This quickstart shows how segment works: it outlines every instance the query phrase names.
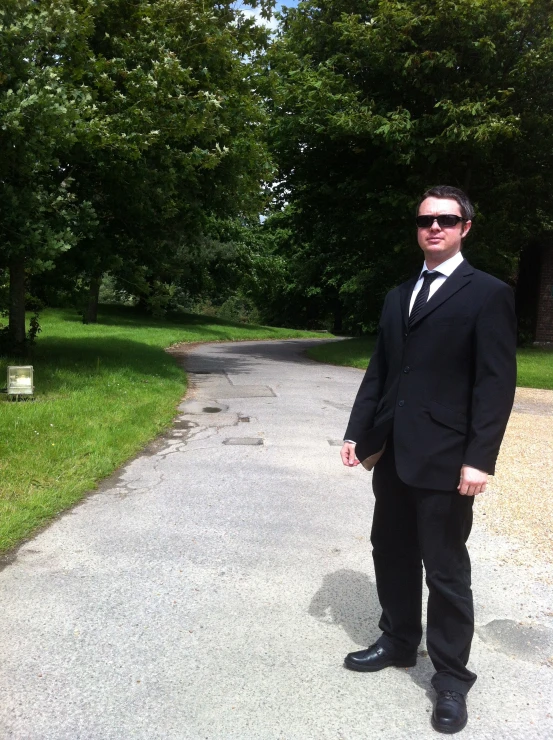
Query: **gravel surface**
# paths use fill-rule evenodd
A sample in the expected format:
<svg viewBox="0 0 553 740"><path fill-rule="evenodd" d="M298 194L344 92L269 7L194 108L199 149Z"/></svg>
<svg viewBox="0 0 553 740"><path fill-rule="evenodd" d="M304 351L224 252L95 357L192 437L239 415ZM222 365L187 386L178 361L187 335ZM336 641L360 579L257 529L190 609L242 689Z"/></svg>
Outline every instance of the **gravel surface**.
<svg viewBox="0 0 553 740"><path fill-rule="evenodd" d="M495 475L491 480L488 492L479 498L477 510L480 519L491 532L512 537L517 543L511 554L512 559L522 563L533 557L553 564L553 391L519 388L516 393L513 410L501 450ZM553 570L546 570L542 576L553 583Z"/></svg>

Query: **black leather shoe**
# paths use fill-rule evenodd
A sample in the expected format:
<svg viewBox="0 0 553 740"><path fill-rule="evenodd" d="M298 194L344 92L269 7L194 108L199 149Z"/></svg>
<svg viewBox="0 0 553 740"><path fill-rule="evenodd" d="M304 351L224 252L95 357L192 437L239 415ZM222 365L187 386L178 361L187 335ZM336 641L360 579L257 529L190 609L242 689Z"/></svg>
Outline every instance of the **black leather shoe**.
<svg viewBox="0 0 553 740"><path fill-rule="evenodd" d="M454 691L445 690L438 693L437 701L432 716L432 725L434 729L441 733L452 734L461 730L467 725L468 716L465 699L463 695Z"/></svg>
<svg viewBox="0 0 553 740"><path fill-rule="evenodd" d="M403 667L412 667L416 665L416 653L406 657L399 658L376 643L363 650L351 653L347 655L344 662L346 667L352 670L364 672L374 672L390 666Z"/></svg>

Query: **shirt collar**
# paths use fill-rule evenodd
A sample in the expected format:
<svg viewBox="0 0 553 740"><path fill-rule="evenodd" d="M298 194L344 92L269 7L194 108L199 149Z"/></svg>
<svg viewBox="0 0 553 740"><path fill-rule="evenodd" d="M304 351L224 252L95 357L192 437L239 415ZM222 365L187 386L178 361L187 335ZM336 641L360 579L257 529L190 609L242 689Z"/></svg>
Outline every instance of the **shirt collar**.
<svg viewBox="0 0 553 740"><path fill-rule="evenodd" d="M437 272L447 277L449 277L456 268L463 262L464 258L462 255L461 250L452 257L442 263L435 268L430 272ZM419 275L419 279L422 274L422 272L429 269L424 261L423 267Z"/></svg>

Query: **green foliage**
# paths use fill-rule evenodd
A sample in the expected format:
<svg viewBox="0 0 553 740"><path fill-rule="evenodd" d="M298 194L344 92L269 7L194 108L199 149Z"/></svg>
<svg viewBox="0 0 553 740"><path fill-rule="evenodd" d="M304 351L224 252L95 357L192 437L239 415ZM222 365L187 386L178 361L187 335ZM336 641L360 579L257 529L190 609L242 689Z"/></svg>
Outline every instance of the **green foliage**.
<svg viewBox="0 0 553 740"><path fill-rule="evenodd" d="M86 30L68 1L38 3L29 0L5 0L0 11L0 165L0 267L5 267L10 259L24 260L35 273L49 268L55 258L75 244L81 219L90 219L89 204L85 201L78 203L72 189L73 179L67 163L59 154L77 139L82 122L90 108L90 98L86 90L65 79L60 63L61 56L79 53Z"/></svg>
<svg viewBox="0 0 553 740"><path fill-rule="evenodd" d="M110 270L140 288L140 295L163 294L162 284L171 283L186 271L188 261L202 251L202 236L210 219L259 210L260 182L271 174L266 152L256 129L265 121L260 96L254 91L246 55L255 56L266 40L266 34L227 2L221 4L172 0L130 3L120 0L100 4L89 43L93 59L84 77L97 109L92 137L74 156L82 197L91 197L100 221L76 255L90 273Z"/></svg>
<svg viewBox="0 0 553 740"><path fill-rule="evenodd" d="M93 296L104 272L109 271L121 281L120 289L132 292L159 315L173 302L174 286L194 272L196 262L206 261L203 252L211 221L257 214L263 203L261 183L271 177L272 170L261 131L267 120L261 96L256 89L254 63L267 41L267 32L230 2L204 2L200 0L135 0L44 0L7 0L0 14L0 144L5 155L0 166L0 192L7 207L0 218L0 258L6 265L13 256L25 257L28 278L55 267L51 274L34 281L33 289L45 299ZM267 14L272 0L261 0L262 13Z"/></svg>
<svg viewBox="0 0 553 740"><path fill-rule="evenodd" d="M180 306L210 305L236 316L252 316L253 305L264 321L359 332L372 331L385 291L408 276L421 259L413 238L412 211L416 197L429 186L443 181L466 188L478 207L478 217L466 249L472 263L513 283L520 250L529 240L552 228L553 194L553 11L548 0L412 0L308 0L284 11L275 42L233 3L196 0L4 0L0 16L0 270L23 266L29 292L48 303L95 305L102 276L109 272L117 295L136 298L142 307L159 316ZM279 170L276 189L266 190L275 173L266 145L266 131ZM262 226L255 221L271 196L273 212ZM267 16L272 0L262 0L262 11ZM9 302L1 285L2 307Z"/></svg>
<svg viewBox="0 0 553 740"><path fill-rule="evenodd" d="M546 216L553 208L553 9L547 0L417 0L407 3L393 0L308 0L283 13L281 30L267 57L266 88L271 110L270 142L279 165L281 186L274 207L282 208L290 235L281 245L294 278L296 300L316 305L320 316L341 316L349 331L373 328L385 291L407 277L420 261L412 220L416 198L431 185L447 183L466 189L477 205L478 215L466 254L476 266L512 282L515 278L519 251L529 238L551 227Z"/></svg>

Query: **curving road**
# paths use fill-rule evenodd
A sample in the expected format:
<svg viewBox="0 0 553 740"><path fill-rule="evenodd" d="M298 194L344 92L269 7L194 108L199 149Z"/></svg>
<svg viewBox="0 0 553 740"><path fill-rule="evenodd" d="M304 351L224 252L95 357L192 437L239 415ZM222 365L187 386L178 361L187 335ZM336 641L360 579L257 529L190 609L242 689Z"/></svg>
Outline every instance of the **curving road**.
<svg viewBox="0 0 553 740"><path fill-rule="evenodd" d="M84 501L22 547L0 574L0 738L23 740L318 740L430 739L438 737L430 727L432 667L422 647L416 669L388 669L377 674L354 674L341 667L344 654L367 644L377 636L378 607L369 544L372 497L368 472L342 468L337 448L361 374L358 370L315 364L303 356L309 340L201 345L185 354L191 385L172 432L151 446ZM463 740L535 740L553 737L553 605L545 562L508 559L517 542L487 530L484 512L477 506L471 547L478 627L470 665L481 676L469 698L469 722Z"/></svg>

